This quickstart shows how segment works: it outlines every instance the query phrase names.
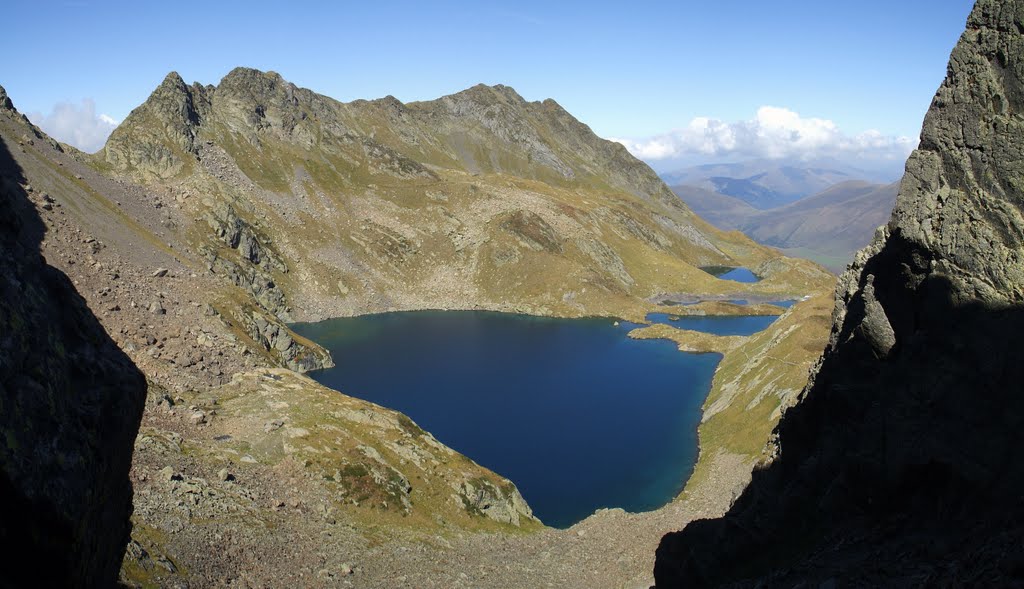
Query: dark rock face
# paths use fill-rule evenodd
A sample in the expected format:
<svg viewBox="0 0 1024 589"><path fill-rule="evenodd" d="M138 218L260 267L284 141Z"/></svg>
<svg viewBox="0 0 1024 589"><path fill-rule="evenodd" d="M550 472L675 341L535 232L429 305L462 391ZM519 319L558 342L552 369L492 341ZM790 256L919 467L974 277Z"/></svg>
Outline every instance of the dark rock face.
<svg viewBox="0 0 1024 589"><path fill-rule="evenodd" d="M65 275L48 265L38 251L44 228L28 198L28 184L5 144L0 140L0 433L0 541L4 554L0 586L77 587L114 586L131 529L132 491L128 476L134 441L140 422L146 390L145 378L107 335ZM12 108L0 116L16 116Z"/></svg>
<svg viewBox="0 0 1024 589"><path fill-rule="evenodd" d="M831 340L800 403L785 415L777 430L778 458L759 473L725 518L694 522L682 531L665 536L658 550L655 569L657 587L843 585L896 586L937 584L1001 586L1024 584L1024 462L1019 459L1024 446L1024 349L1015 343L1024 325L1024 5L1022 0L979 0L950 62L948 73L925 120L919 149L911 156L890 223L840 278Z"/></svg>

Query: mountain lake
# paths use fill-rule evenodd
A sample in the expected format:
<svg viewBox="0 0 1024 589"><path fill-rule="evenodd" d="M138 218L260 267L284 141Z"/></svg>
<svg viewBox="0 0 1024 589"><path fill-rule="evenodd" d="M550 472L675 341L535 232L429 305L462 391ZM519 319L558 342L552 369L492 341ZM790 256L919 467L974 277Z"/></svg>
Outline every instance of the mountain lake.
<svg viewBox="0 0 1024 589"><path fill-rule="evenodd" d="M541 521L553 527L568 527L601 508L619 507L631 512L653 510L671 501L681 490L697 458L696 430L720 355L680 353L670 340L631 340L626 333L638 325L605 318L561 319L477 311L419 311L370 315L294 325L295 331L329 349L337 366L309 374L318 382L347 394L403 412L445 444L514 482Z"/></svg>
<svg viewBox="0 0 1024 589"><path fill-rule="evenodd" d="M763 330L773 323L780 316L770 315L764 316L730 315L691 315L674 315L670 313L649 313L646 317L647 321L669 325L676 328L709 333L724 336L748 336Z"/></svg>

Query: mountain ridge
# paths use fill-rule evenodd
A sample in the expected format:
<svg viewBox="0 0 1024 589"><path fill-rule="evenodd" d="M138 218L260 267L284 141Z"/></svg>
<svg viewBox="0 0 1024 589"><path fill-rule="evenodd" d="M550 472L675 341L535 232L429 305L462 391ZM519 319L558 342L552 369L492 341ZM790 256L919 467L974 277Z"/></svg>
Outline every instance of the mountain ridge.
<svg viewBox="0 0 1024 589"><path fill-rule="evenodd" d="M276 73L238 67L216 85L187 84L174 72L112 133L104 149L92 159L99 169L132 176L151 186L190 186L211 200L225 201L204 216L233 216L252 228L264 224L259 242L277 253L286 267L300 267L303 275L328 273L328 284L312 289L295 273L260 270L285 296L268 310L277 314L286 307L311 311L307 318L351 314L356 306L375 312L396 308L452 308L460 300L488 300L487 309L528 310L514 300L527 300L535 312L577 315L589 305L606 314L642 289L641 298L682 289L665 279L673 274L704 289L718 284L696 268L708 265L758 265L777 255L736 235L722 234L699 218L669 190L653 171L618 144L600 138L551 99L527 102L510 86L481 84L438 99L404 104L392 97L343 103L295 86ZM480 272L494 273L500 265L539 265L542 256L561 268L544 272L553 278L538 286L520 277L498 288ZM449 245L410 216L418 207L428 211L431 226L448 225ZM515 242L531 244L529 233L553 235L558 247L521 250ZM321 248L319 256L300 246L268 238L315 231L305 243ZM336 256L340 247L347 252L349 272L317 264L317 257ZM410 271L422 285L417 302L393 300L409 298ZM359 204L372 201L392 210L387 219ZM307 295L319 291L296 306L285 300ZM640 268L640 261L653 259L660 267ZM449 278L438 284L436 263ZM380 301L380 293L393 293L390 302ZM353 226L353 211L365 220ZM472 233L469 251L461 242ZM608 230L617 246L605 243Z"/></svg>
<svg viewBox="0 0 1024 589"><path fill-rule="evenodd" d="M434 100L402 103L392 96L370 100L359 99L344 103L294 85L275 72L263 72L251 68L237 67L223 77L218 85L187 84L176 72L170 72L149 98L135 110L146 111L154 104L164 109L153 113L172 125L175 137L166 137L186 151L194 151L194 135L215 106L237 116L227 119L228 128L244 134L251 141L257 141L254 131L273 129L311 146L315 138L304 128L307 117L320 117L325 132L344 137L349 131L362 131L373 140L377 130L371 126L368 133L351 119L368 108L384 112L386 121L395 122L439 117L445 112L469 117L505 143L515 139L531 148L534 161L570 181L577 174L547 147L536 132L514 134L510 129L529 125L502 125L502 118L524 118L523 114L547 116L563 130L573 132L574 145L602 156L597 163L603 165L614 159L626 160L625 174L649 189L637 196L658 197L671 202L652 170L631 156L620 144L599 138L584 124L572 117L553 99L528 102L509 86L480 84ZM120 171L129 171L134 165L122 155L126 143L132 143L127 130L146 126L139 119L147 113L133 111L112 134L103 149L104 159ZM482 171L481 167L501 172L501 167L449 150L447 161L443 157L438 164L457 165L471 173ZM421 134L402 138L416 147L423 138ZM394 144L383 137L380 141L393 149ZM150 143L142 147L158 147L152 151L159 155L158 145ZM411 148L420 155L437 155ZM298 113L288 112L290 107L298 107ZM582 165L583 170L592 170L591 166Z"/></svg>
<svg viewBox="0 0 1024 589"><path fill-rule="evenodd" d="M781 207L825 190L834 185L852 180L861 180L883 184L891 183L898 175L864 170L832 160L809 161L789 160L756 159L742 162L698 165L659 175L671 186L686 186L699 188L737 198L759 210L768 210Z"/></svg>

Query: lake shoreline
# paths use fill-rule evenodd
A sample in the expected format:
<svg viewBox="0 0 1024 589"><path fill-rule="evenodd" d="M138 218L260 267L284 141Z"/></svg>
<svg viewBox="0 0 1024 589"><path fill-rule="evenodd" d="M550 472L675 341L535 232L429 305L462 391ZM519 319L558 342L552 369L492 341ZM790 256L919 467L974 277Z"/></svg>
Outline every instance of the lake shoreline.
<svg viewBox="0 0 1024 589"><path fill-rule="evenodd" d="M610 317L560 318L491 312L457 312L429 311L414 313L380 313L319 323L296 324L297 333L331 349L340 366L309 375L326 386L407 414L439 440L514 482L543 522L562 529L585 519L599 509L614 506L633 512L652 512L670 503L686 485L685 475L694 469L697 457L697 424L721 355L679 355L675 344L658 350L627 336L631 329L643 325ZM442 347L460 358L457 372L467 372L479 382L491 382L498 373L514 381L507 390L502 382L487 384L487 389L502 390L515 401L495 409L487 395L452 392L460 383L438 384L445 377L436 371L451 359L434 351ZM487 457L491 436L515 439L514 447L536 447L549 438L549 446L526 460ZM468 401L475 407L462 418L472 421L493 413L503 420L489 423L485 440L468 441L473 429L447 415ZM507 419L535 432L528 440L516 433L497 434ZM577 514L571 517L551 516L554 496L564 496L568 510ZM554 378L549 384L520 379L507 372L510 365L518 372L538 373L536 378ZM567 456L579 452L560 464L543 465L549 454ZM605 485L614 498L594 499L588 508L586 496L600 496L600 485ZM586 416L596 424L581 424L575 407L586 407ZM395 391L425 391L428 401ZM619 465L620 474L606 473L606 460ZM572 471L592 461L594 473ZM548 397L535 397L534 387L546 387ZM546 479L561 481L543 494ZM530 402L540 403L526 412L517 405ZM493 348L497 355L489 360L481 350ZM601 473L591 484L579 483L595 473ZM645 440L634 450L627 440ZM456 405L442 407L450 396ZM379 357L391 355L386 367ZM551 434L538 429L546 422Z"/></svg>

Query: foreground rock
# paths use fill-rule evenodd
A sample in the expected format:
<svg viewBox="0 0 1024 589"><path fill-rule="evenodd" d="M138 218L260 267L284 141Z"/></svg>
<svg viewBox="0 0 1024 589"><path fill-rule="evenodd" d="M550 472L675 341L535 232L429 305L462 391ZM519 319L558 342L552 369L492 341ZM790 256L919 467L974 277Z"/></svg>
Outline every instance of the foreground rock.
<svg viewBox="0 0 1024 589"><path fill-rule="evenodd" d="M435 536L468 531L517 535L542 528L514 485L440 443L402 414L340 394L286 369L264 369L235 375L229 383L201 393L186 393L171 402L158 395L150 401L138 440L132 474L137 490L134 542L138 549L127 551L124 580L131 585L170 584L184 576L205 586L234 575L261 586L329 585L329 578L301 582L302 577L326 570L339 577L351 557L365 558L372 542L436 542ZM157 557L165 559L171 566L159 565ZM363 584L369 572L362 566Z"/></svg>
<svg viewBox="0 0 1024 589"><path fill-rule="evenodd" d="M980 0L950 61L949 71L924 122L920 147L910 158L891 221L840 280L830 343L800 403L785 415L778 429L778 459L761 471L723 519L700 521L664 538L658 550L655 573L658 588L730 585L783 586L904 586L913 585L1010 586L1024 583L1021 488L1024 474L1019 458L1024 399L1019 393L1024 373L1024 358L1015 342L1024 325L1024 218L1021 213L1024 140L1024 1Z"/></svg>
<svg viewBox="0 0 1024 589"><path fill-rule="evenodd" d="M47 263L39 253L44 227L30 199L31 186L10 154L17 147L0 140L0 429L5 437L0 449L0 542L4 547L3 586L96 587L114 585L131 528L132 490L128 475L146 391L145 378L113 343L67 277ZM0 88L0 118L22 126L30 137L42 138L13 109L5 93ZM27 566L44 558L45 566Z"/></svg>

